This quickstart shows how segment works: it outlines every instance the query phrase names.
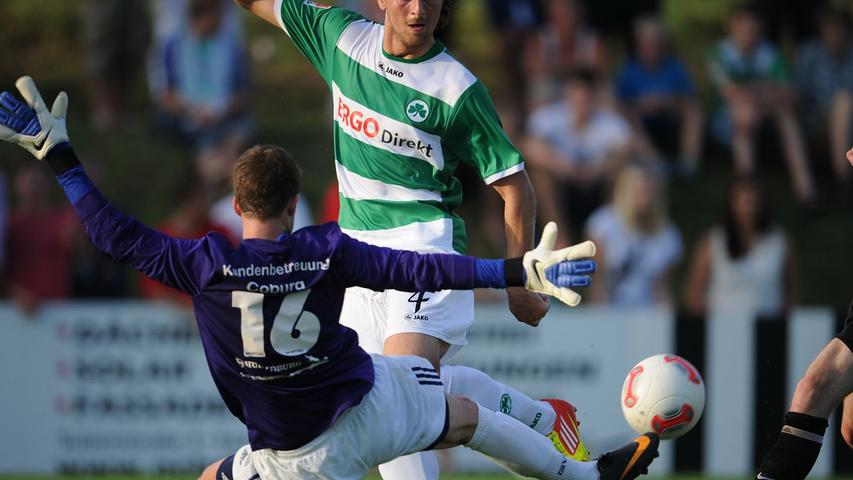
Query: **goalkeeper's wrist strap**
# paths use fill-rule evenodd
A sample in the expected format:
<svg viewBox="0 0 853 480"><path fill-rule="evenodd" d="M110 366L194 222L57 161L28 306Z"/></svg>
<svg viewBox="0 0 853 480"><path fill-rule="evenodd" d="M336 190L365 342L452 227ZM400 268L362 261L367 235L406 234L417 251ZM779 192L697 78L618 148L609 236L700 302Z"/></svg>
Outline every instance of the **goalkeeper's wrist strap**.
<svg viewBox="0 0 853 480"><path fill-rule="evenodd" d="M519 287L525 285L526 281L522 257L515 257L515 258L504 259L504 276L507 287Z"/></svg>
<svg viewBox="0 0 853 480"><path fill-rule="evenodd" d="M55 146L48 153L45 159L52 169L57 177L61 176L65 173L77 166L81 165L76 155L68 141Z"/></svg>

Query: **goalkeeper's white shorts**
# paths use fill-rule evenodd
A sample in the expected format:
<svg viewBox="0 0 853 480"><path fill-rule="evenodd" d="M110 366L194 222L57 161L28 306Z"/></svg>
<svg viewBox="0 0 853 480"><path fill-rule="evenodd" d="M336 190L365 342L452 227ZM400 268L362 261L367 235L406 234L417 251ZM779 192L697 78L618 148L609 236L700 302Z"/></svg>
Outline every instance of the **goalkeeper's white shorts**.
<svg viewBox="0 0 853 480"><path fill-rule="evenodd" d="M419 357L372 355L375 371L375 385L358 406L351 408L341 416L331 428L306 445L296 450L285 451L268 449L254 451L247 445L239 449L235 455L225 461L217 474L217 480L294 479L317 480L361 480L371 468L401 456L432 448L446 435L448 425L447 406L443 386L429 362Z"/></svg>
<svg viewBox="0 0 853 480"><path fill-rule="evenodd" d="M449 359L453 354L467 344L466 334L474 319L474 296L471 290L444 290L436 292L404 292L393 290L378 292L359 287L347 288L340 319L340 323L358 332L360 346L370 353L382 353L385 340L394 335L402 333L419 333L437 338L452 345L444 359Z"/></svg>

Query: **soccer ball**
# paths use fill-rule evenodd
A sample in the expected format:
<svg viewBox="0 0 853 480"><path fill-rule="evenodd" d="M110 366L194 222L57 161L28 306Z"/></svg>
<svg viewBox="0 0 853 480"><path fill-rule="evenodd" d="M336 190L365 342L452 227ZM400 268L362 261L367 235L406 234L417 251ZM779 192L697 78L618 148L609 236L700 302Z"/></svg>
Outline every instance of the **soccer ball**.
<svg viewBox="0 0 853 480"><path fill-rule="evenodd" d="M663 439L672 439L682 436L694 427L703 413L705 401L705 389L703 380L697 369L682 357L672 354L660 354L645 359L632 368L623 385L621 396L621 404L624 416L631 427L639 433L655 432Z"/></svg>

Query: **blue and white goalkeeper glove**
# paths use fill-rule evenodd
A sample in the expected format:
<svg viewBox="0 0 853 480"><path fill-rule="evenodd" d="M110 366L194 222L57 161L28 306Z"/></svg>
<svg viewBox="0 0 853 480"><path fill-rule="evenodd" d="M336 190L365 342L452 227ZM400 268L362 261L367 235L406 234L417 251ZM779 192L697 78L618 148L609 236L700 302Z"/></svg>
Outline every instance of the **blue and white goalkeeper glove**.
<svg viewBox="0 0 853 480"><path fill-rule="evenodd" d="M56 98L49 112L34 82L29 76L23 76L16 81L16 86L26 103L21 102L12 94L5 91L0 94L0 139L20 145L40 160L44 160L48 153L56 146L69 142L66 126L66 115L68 104L68 95L62 91Z"/></svg>
<svg viewBox="0 0 853 480"><path fill-rule="evenodd" d="M591 281L589 274L595 273L596 265L595 261L590 259L596 254L596 248L593 242L589 241L559 250L554 250L557 238L557 225L553 222L549 222L545 227L540 242L535 249L527 252L523 258L523 264L525 276L525 287L531 291L555 297L564 303L573 307L578 305L582 297L571 288L589 286Z"/></svg>

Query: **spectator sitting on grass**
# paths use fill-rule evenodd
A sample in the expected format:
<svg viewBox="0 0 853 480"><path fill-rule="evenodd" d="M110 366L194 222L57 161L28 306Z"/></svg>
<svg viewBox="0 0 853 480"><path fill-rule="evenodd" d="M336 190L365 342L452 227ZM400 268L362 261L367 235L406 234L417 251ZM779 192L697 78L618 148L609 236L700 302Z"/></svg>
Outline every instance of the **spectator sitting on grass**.
<svg viewBox="0 0 853 480"><path fill-rule="evenodd" d="M853 138L853 37L851 37L851 21L849 12L839 9L825 9L818 15L819 37L806 43L798 50L796 58L795 81L800 99L801 110L803 114L803 124L812 137L828 143L828 151L830 162L837 178L847 190L853 186L848 184L851 177L850 170L841 154L852 142Z"/></svg>
<svg viewBox="0 0 853 480"><path fill-rule="evenodd" d="M592 293L594 301L619 306L643 307L670 303L669 279L671 271L681 257L683 248L680 232L669 217L664 189L651 169L630 164L622 169L615 181L611 203L594 212L587 223L585 237L594 241L598 247L597 259L599 267Z"/></svg>
<svg viewBox="0 0 853 480"><path fill-rule="evenodd" d="M618 170L630 148L632 139L629 125L619 114L604 105L600 96L597 76L591 70L574 70L567 75L564 85L564 99L548 106L542 107L532 114L527 128L528 138L525 142L525 152L531 168L531 178L536 190L542 216L547 219L558 219L569 224L572 234L578 234L590 213L602 204L606 187L613 175ZM560 245L568 245L567 229L561 229Z"/></svg>
<svg viewBox="0 0 853 480"><path fill-rule="evenodd" d="M15 206L9 218L7 244L7 278L10 298L27 313L33 313L43 301L68 298L70 293L72 239L78 226L72 211L67 206L57 206L51 199L49 192L52 182L42 165L28 162L15 172L13 186L15 197Z"/></svg>
<svg viewBox="0 0 853 480"><path fill-rule="evenodd" d="M583 6L577 0L548 0L545 5L548 21L538 33L532 36L526 48L526 63L525 68L530 78L530 100L534 106L540 106L557 100L561 94L560 74L573 69L588 69L594 71L599 77L604 77L606 70L606 53L602 40L596 31L585 22L585 14Z"/></svg>
<svg viewBox="0 0 853 480"><path fill-rule="evenodd" d="M728 22L729 36L716 45L710 57L710 78L722 103L712 123L715 136L723 143L732 147L736 170L739 175L748 175L755 171L754 134L763 121L772 119L776 123L796 195L802 204L810 205L814 203L816 192L801 133L794 111L794 97L781 55L776 48L762 37L760 20L748 6L739 6L730 15Z"/></svg>
<svg viewBox="0 0 853 480"><path fill-rule="evenodd" d="M192 239L201 238L213 231L223 234L236 244L239 237L231 237L228 229L212 221L209 214L211 203L211 194L201 181L197 179L195 175L191 174L185 176L176 186L173 198L177 206L174 212L163 222L156 226L158 230L168 235L179 238ZM176 290L148 277L140 275L140 292L142 297L149 299L162 299L185 305L190 305L191 298Z"/></svg>
<svg viewBox="0 0 853 480"><path fill-rule="evenodd" d="M165 81L157 99L162 127L186 141L197 151L220 147L223 143L243 146L252 134L252 127L246 111L247 71L248 66L242 44L235 29L225 27L222 20L222 4L220 0L190 0L188 4L190 25L187 30L177 32L165 45L161 51L159 60Z"/></svg>
<svg viewBox="0 0 853 480"><path fill-rule="evenodd" d="M734 182L729 191L724 221L710 231L698 246L693 258L685 292L685 305L692 314L701 315L712 309L730 309L744 311L766 317L780 316L796 303L796 277L793 250L782 229L770 222L769 209L761 186L755 179L743 178Z"/></svg>
<svg viewBox="0 0 853 480"><path fill-rule="evenodd" d="M542 0L487 0L487 5L496 41L495 45L501 64L503 77L510 95L511 104L510 128L514 130L522 130L530 108L528 96L528 72L524 64L525 46L541 27L545 20L545 12ZM462 2L453 2L458 5Z"/></svg>
<svg viewBox="0 0 853 480"><path fill-rule="evenodd" d="M639 18L634 24L635 54L624 63L616 80L617 96L645 147L651 155L677 157L679 161L678 166L684 174L690 174L697 171L702 139L702 111L696 99L693 83L682 62L670 51L668 31L664 23L657 17L648 16Z"/></svg>

